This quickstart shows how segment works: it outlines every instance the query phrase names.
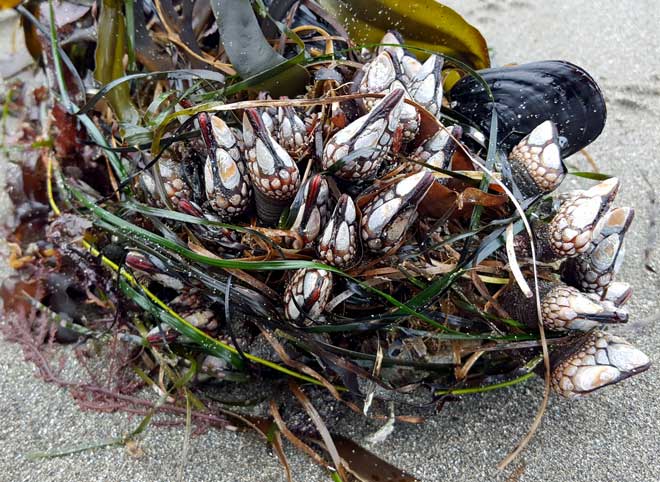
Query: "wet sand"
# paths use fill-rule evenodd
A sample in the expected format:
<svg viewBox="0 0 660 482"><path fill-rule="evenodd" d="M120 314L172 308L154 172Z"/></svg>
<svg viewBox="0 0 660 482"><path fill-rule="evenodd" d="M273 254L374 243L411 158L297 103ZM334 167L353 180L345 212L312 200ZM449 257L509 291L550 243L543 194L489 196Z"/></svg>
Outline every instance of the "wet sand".
<svg viewBox="0 0 660 482"><path fill-rule="evenodd" d="M569 481L660 481L660 400L660 378L657 367L660 362L660 307L658 301L659 275L644 269L644 252L657 208L652 201L657 194L641 179L646 175L654 184L660 165L660 34L660 13L654 1L552 2L501 1L487 2L473 0L448 2L481 30L490 43L495 65L546 59L566 59L582 66L596 78L606 94L609 115L604 134L588 149L602 171L619 176L624 185L616 203L635 207L637 217L627 237L627 258L619 278L632 284L635 294L630 303L631 323L615 331L641 347L656 364L650 371L575 403L552 398L540 429L522 456L504 473L498 473L494 466L512 449L531 424L543 392L540 378L511 389L470 397L449 406L423 426L399 426L384 443L371 448L387 460L427 481L451 480L458 481L507 480L560 482ZM166 481L176 479L184 429L151 429L142 440L143 456L135 459L122 448L90 451L62 458L33 462L26 459L26 452L95 441L128 432L140 421L121 414L102 414L79 411L65 391L33 378L31 366L21 362L20 349L3 341L0 345L0 454L0 481ZM184 480L207 481L273 481L286 480L276 458L255 435L212 431L192 439ZM330 479L304 457L288 449L296 481L326 481ZM375 427L357 427L350 418L341 425L342 431L359 441ZM568 161L582 171L589 167L579 154ZM650 258L660 270L659 247ZM579 186L573 178L566 182Z"/></svg>

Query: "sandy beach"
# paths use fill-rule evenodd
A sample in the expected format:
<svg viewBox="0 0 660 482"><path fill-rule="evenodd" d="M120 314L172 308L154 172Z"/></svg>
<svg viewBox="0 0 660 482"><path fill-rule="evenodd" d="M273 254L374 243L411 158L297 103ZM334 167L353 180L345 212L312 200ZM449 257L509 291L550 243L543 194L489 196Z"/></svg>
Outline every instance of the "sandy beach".
<svg viewBox="0 0 660 482"><path fill-rule="evenodd" d="M660 481L660 304L658 298L660 275L645 268L645 253L657 217L659 187L654 189L642 179L646 176L653 186L660 166L660 10L653 0L584 2L565 0L553 2L457 0L446 2L482 31L490 46L494 65L549 59L565 59L588 70L604 90L608 106L608 121L602 136L588 148L601 171L618 176L623 183L616 205L635 207L636 219L626 239L626 260L618 278L631 284L635 293L629 304L630 323L612 330L633 342L649 355L656 365L645 373L579 401L563 401L553 395L539 431L519 459L501 474L495 467L527 431L542 398L542 380L537 378L510 389L472 396L451 404L422 426L398 425L387 441L369 448L380 456L424 481L544 481L549 482ZM32 366L23 362L19 347L0 340L0 461L0 481L168 481L176 478L184 435L183 428L151 428L141 440L142 456L134 457L123 448L100 449L55 459L32 461L25 456L29 452L96 441L130 432L141 420L124 415L80 411L65 390L35 379ZM246 482L282 481L286 479L277 459L256 435L214 430L193 438L183 479L191 481ZM306 482L331 480L307 458L288 446L295 481ZM340 431L360 443L376 426L364 426L348 416L340 425ZM579 153L566 162L580 171L590 167ZM649 262L660 271L660 247L651 246ZM567 187L587 186L586 181L568 178Z"/></svg>

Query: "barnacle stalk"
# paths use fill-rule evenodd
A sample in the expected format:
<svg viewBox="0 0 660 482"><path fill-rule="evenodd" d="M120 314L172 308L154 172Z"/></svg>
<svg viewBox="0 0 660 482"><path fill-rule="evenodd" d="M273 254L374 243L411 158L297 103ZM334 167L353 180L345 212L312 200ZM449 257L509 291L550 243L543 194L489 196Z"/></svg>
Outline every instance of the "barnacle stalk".
<svg viewBox="0 0 660 482"><path fill-rule="evenodd" d="M612 302L595 300L587 294L583 293L572 287L559 282L550 282L539 279L538 283L541 302L541 312L544 325L548 329L557 331L576 330L587 331L604 323L624 323L628 321L628 313L623 309L616 306ZM531 328L535 328L538 324L535 307L536 303L534 299L526 297L517 285L511 285L502 295L500 299L502 307L514 318L526 324Z"/></svg>
<svg viewBox="0 0 660 482"><path fill-rule="evenodd" d="M287 152L272 136L267 130L259 113L254 109L246 109L243 118L243 137L250 178L255 189L255 194L258 216L265 223L270 225L275 224L284 209L295 195L300 183L300 179L298 167Z"/></svg>

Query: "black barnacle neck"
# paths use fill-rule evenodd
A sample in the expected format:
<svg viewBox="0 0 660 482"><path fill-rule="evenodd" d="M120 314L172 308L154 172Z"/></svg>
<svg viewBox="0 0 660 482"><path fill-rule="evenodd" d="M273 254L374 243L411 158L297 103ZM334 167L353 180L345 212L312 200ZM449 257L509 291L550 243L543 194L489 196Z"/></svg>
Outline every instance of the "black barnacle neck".
<svg viewBox="0 0 660 482"><path fill-rule="evenodd" d="M542 262L552 262L557 260L557 255L552 248L550 233L548 224L542 221L534 221L531 227L534 234L536 260ZM522 232L514 237L514 248L518 257L532 258L532 253L530 239L526 232Z"/></svg>
<svg viewBox="0 0 660 482"><path fill-rule="evenodd" d="M543 191L529 174L525 165L516 158L514 157L509 159L511 177L516 186L524 198L525 199L533 198Z"/></svg>
<svg viewBox="0 0 660 482"><path fill-rule="evenodd" d="M502 294L499 298L498 301L511 317L523 323L533 329L538 327L538 318L537 313L536 300L534 296L527 298L516 283L512 283ZM539 279L538 284L540 298L542 299L553 289L553 283Z"/></svg>

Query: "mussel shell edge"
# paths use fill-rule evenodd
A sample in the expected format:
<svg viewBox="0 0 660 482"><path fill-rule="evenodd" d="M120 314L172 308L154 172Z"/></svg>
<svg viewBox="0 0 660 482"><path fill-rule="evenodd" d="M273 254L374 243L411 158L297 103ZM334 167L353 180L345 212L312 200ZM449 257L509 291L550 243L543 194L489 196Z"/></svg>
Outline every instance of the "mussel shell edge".
<svg viewBox="0 0 660 482"><path fill-rule="evenodd" d="M585 147L596 139L604 128L607 116L605 101L602 91L592 76L580 67L567 61L548 60L507 67L485 69L478 72L488 84L493 94L499 122L498 140L503 148L509 150L544 120L551 120L557 125L559 136L565 139L562 148L562 154L565 158ZM489 132L491 113L491 103L482 85L473 76L466 76L456 83L448 94L453 110L475 122L485 133Z"/></svg>

